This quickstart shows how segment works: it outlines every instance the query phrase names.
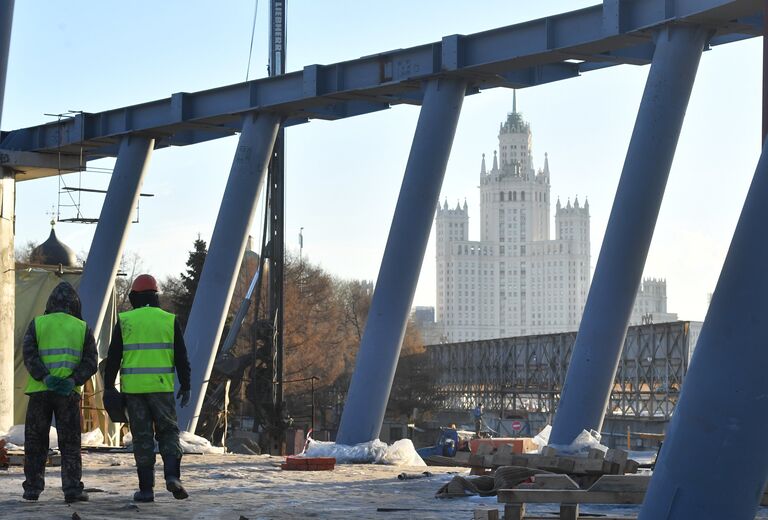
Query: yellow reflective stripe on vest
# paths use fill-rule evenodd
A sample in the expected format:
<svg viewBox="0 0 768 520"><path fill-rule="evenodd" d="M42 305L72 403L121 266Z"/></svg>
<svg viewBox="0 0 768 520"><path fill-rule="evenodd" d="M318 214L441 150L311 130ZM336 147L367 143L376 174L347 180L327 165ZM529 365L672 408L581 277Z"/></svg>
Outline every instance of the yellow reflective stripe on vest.
<svg viewBox="0 0 768 520"><path fill-rule="evenodd" d="M123 342L123 354L121 366L121 390L126 393L173 392L175 381L174 346L174 328L175 316L155 307L142 307L119 315Z"/></svg>
<svg viewBox="0 0 768 520"><path fill-rule="evenodd" d="M38 353L43 363L52 375L62 378L70 377L75 369L80 364L87 326L85 322L68 314L59 312L36 317L34 321ZM43 381L37 381L30 377L25 390L26 393L40 392L48 390ZM76 390L81 393L82 387L78 386Z"/></svg>

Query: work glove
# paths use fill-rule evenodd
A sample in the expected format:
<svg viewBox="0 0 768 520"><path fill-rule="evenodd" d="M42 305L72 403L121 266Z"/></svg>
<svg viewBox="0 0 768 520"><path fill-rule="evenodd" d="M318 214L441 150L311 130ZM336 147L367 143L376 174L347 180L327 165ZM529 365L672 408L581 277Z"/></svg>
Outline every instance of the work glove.
<svg viewBox="0 0 768 520"><path fill-rule="evenodd" d="M176 397L181 400L180 401L180 407L184 408L188 405L190 398L191 393L190 390L185 390L181 389L178 393Z"/></svg>
<svg viewBox="0 0 768 520"><path fill-rule="evenodd" d="M49 374L45 376L43 381L48 389L55 392L58 386L62 380L62 378Z"/></svg>
<svg viewBox="0 0 768 520"><path fill-rule="evenodd" d="M66 397L72 394L75 386L74 380L71 378L62 379L60 378L59 382L53 390L57 394Z"/></svg>

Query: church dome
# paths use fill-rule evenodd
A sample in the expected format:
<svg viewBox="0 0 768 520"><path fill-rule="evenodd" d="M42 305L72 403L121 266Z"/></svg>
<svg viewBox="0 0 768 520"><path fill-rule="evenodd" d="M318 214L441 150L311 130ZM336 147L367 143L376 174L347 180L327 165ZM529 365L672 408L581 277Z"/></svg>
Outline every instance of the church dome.
<svg viewBox="0 0 768 520"><path fill-rule="evenodd" d="M76 267L77 261L75 253L70 247L59 241L52 226L49 237L46 241L33 249L30 255L30 261L35 264L50 265L61 265L65 267Z"/></svg>

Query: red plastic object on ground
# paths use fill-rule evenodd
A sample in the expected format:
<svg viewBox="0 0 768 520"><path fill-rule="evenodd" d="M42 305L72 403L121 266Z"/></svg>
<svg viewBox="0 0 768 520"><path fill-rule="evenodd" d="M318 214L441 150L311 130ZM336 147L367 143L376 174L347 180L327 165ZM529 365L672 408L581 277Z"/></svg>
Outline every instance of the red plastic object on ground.
<svg viewBox="0 0 768 520"><path fill-rule="evenodd" d="M281 464L281 468L284 470L305 471L323 471L334 470L336 459L332 457L313 457L287 456L285 463Z"/></svg>

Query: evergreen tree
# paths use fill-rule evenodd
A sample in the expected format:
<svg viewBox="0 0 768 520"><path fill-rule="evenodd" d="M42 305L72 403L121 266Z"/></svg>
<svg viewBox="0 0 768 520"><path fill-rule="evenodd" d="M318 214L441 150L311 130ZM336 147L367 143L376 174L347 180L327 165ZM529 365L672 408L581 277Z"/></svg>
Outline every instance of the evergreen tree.
<svg viewBox="0 0 768 520"><path fill-rule="evenodd" d="M180 274L182 288L181 292L174 300L177 316L183 328L186 326L200 278L207 253L207 244L198 234L198 238L194 242L192 251L190 251L188 259L186 263L187 268L185 272Z"/></svg>

